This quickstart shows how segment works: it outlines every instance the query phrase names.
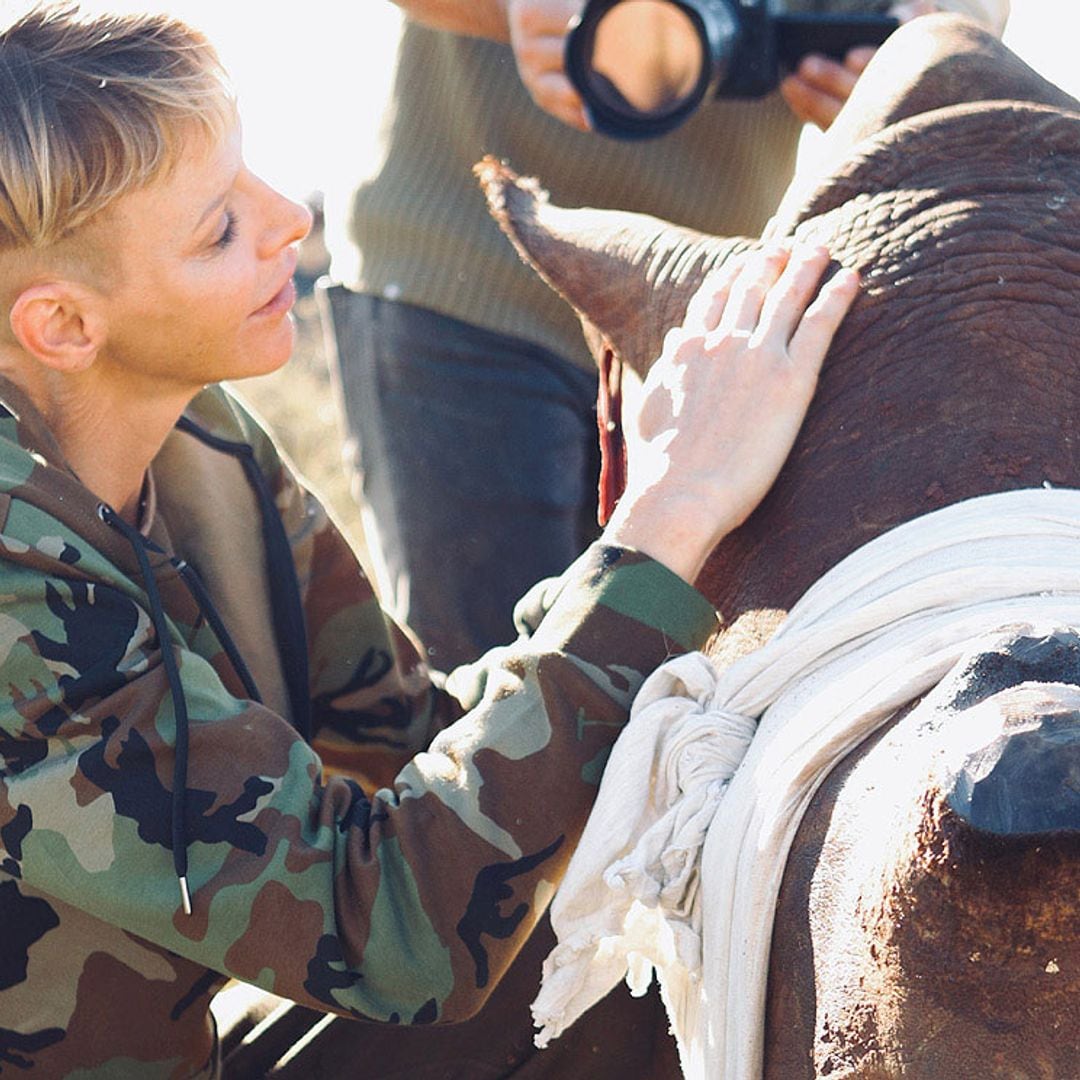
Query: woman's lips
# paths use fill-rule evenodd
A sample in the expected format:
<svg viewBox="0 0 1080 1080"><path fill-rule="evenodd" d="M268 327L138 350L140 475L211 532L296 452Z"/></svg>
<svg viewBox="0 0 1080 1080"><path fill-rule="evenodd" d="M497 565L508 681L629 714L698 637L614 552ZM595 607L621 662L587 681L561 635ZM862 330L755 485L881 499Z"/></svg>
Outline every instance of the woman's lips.
<svg viewBox="0 0 1080 1080"><path fill-rule="evenodd" d="M264 305L253 313L257 316L270 316L284 314L292 308L296 300L296 289L294 279L290 276L280 290Z"/></svg>

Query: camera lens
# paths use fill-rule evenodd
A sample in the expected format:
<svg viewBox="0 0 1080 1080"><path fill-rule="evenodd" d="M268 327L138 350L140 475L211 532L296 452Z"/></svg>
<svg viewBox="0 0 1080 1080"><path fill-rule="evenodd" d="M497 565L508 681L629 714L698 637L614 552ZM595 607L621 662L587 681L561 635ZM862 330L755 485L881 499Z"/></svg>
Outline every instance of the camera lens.
<svg viewBox="0 0 1080 1080"><path fill-rule="evenodd" d="M632 112L644 117L663 118L682 108L697 86L705 60L704 47L695 25L685 11L663 0L625 0L610 9L597 23L592 50L592 72L597 91L603 88L616 100L621 99Z"/></svg>
<svg viewBox="0 0 1080 1080"><path fill-rule="evenodd" d="M567 40L567 72L586 104L594 127L600 132L623 138L648 138L670 131L694 111L707 92L714 77L710 32L705 20L709 9L701 10L701 0L590 0Z"/></svg>

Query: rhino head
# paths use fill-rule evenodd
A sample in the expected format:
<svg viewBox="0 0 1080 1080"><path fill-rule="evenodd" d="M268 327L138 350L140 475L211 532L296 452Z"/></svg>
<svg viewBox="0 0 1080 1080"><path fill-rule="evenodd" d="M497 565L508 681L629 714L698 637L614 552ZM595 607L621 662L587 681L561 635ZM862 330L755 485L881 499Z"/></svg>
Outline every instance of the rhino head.
<svg viewBox="0 0 1080 1080"><path fill-rule="evenodd" d="M837 262L860 271L864 289L831 348L814 402L788 465L759 511L715 550L698 583L730 623L717 648L756 644L776 622L763 612L785 612L810 583L857 546L897 524L945 504L1003 488L1078 482L1080 457L1070 431L1078 405L1065 345L1080 336L1080 290L1074 289L1080 249L1080 104L1029 68L997 40L963 18L942 15L917 19L895 34L870 65L822 148L822 172L791 187L763 238L793 237L827 244ZM706 274L759 240L709 236L638 214L551 205L536 181L519 179L508 167L488 159L477 168L492 211L522 256L576 309L597 358L607 349L638 374L646 372Z"/></svg>
<svg viewBox="0 0 1080 1080"><path fill-rule="evenodd" d="M721 663L761 642L809 585L851 551L894 526L936 508L977 495L1043 484L1080 486L1080 387L1074 354L1080 337L1080 103L1045 81L991 37L962 19L935 15L906 25L880 50L826 140L821 174L790 189L766 234L826 243L838 263L858 269L864 285L827 357L814 402L787 465L758 511L715 550L698 583L726 620L711 653ZM976 724L957 761L947 761L901 709L886 730L848 755L816 794L795 840L777 907L770 964L764 1071L767 1078L1002 1076L1076 1076L1080 1047L1075 1004L1080 986L1075 901L1080 886L1079 709L1071 716L1024 716L1025 734L991 743ZM577 311L598 357L607 349L644 374L705 275L757 239L709 237L635 214L552 207L537 184L489 161L479 170L494 213L521 253ZM1031 680L1080 687L1080 636L1068 630L1048 638L1006 640L974 665L940 730L973 724L962 703ZM957 796L966 772L984 786L983 810ZM874 806L891 808L887 821L872 814Z"/></svg>

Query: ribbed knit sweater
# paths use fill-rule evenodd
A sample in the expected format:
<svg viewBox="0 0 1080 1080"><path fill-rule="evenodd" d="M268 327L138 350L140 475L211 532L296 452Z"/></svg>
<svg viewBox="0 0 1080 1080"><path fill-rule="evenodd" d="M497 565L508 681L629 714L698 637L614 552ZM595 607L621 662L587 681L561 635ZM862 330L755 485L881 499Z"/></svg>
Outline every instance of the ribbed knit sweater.
<svg viewBox="0 0 1080 1080"><path fill-rule="evenodd" d="M713 101L705 103L681 128L659 139L630 143L571 130L536 107L522 85L508 45L436 31L405 19L400 39L395 80L374 173L360 184L351 201L350 234L360 253L359 289L414 304L538 344L584 367L592 366L578 323L569 307L521 261L489 215L470 168L485 153L504 159L520 173L538 177L559 205L610 207L642 212L718 235L758 235L777 205L793 174L800 126L777 93L759 101ZM787 10L885 11L889 0L788 0ZM950 0L949 6L1004 24L1008 0Z"/></svg>

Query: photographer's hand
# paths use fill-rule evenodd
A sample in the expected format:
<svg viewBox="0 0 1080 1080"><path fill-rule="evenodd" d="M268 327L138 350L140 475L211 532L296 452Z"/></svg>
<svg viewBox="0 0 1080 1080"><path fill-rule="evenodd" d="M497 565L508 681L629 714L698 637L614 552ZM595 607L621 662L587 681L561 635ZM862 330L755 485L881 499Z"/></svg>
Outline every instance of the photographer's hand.
<svg viewBox="0 0 1080 1080"><path fill-rule="evenodd" d="M849 97L858 79L876 52L874 46L860 46L849 51L842 63L825 56L814 54L804 57L796 70L781 82L780 91L792 112L804 123L812 123L823 130L828 129ZM890 13L902 23L917 17L940 10L940 5L934 0L902 0L891 7Z"/></svg>
<svg viewBox="0 0 1080 1080"><path fill-rule="evenodd" d="M858 79L877 50L871 46L860 46L849 51L842 64L823 55L811 54L804 57L795 71L781 81L780 91L792 112L804 123L813 123L824 131L831 125L850 95Z"/></svg>
<svg viewBox="0 0 1080 1080"><path fill-rule="evenodd" d="M571 127L584 131L590 130L583 104L566 75L564 63L565 41L570 21L581 12L585 0L504 0L510 40L522 83L539 107Z"/></svg>
<svg viewBox="0 0 1080 1080"><path fill-rule="evenodd" d="M693 582L715 544L745 520L769 490L790 451L812 397L822 360L859 287L856 273L842 269L813 296L830 258L824 247L790 252L776 245L725 269L705 283L689 306L683 326L668 333L662 354L645 381L639 419L639 438L628 441L628 483L603 538L636 548Z"/></svg>

